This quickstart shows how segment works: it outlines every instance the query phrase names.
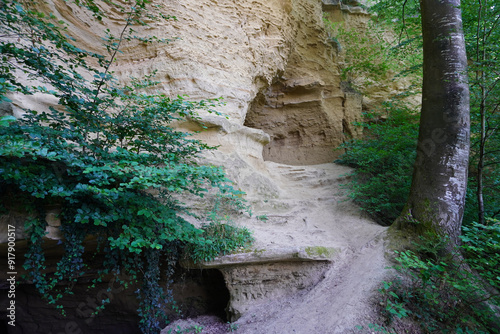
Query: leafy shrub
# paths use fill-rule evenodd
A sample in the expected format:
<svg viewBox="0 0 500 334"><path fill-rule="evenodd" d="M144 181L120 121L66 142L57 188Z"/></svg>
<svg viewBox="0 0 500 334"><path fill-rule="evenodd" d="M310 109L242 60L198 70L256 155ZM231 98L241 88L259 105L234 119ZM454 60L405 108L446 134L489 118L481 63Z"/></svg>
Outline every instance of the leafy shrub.
<svg viewBox="0 0 500 334"><path fill-rule="evenodd" d="M193 259L195 263L203 261L208 261L218 256L227 254L239 248L249 245L253 240L251 233L248 229L235 227L229 223L223 223L211 222L202 226L203 233L202 235L205 239L205 241L192 245L188 250L189 257Z"/></svg>
<svg viewBox="0 0 500 334"><path fill-rule="evenodd" d="M363 31L358 29L346 28L343 22L332 22L327 19L323 19L331 40L337 45L337 50L344 56L340 67L342 80L351 84L353 89L360 89L376 81L387 79L388 72L390 68L390 62L386 61L389 55L389 44L383 39L383 28L371 21L370 27Z"/></svg>
<svg viewBox="0 0 500 334"><path fill-rule="evenodd" d="M326 14L324 21L330 42L336 47L341 78L346 87L365 94L370 91L373 86L383 86L396 77L411 74L417 74L408 79L420 86L422 60L421 45L416 43L415 40L397 41L393 22L385 22L375 16L364 26L348 24L344 21L338 22L331 22Z"/></svg>
<svg viewBox="0 0 500 334"><path fill-rule="evenodd" d="M485 225L474 223L470 226L463 226L462 230L463 234L461 238L463 242L462 248L465 254L467 263L490 285L494 288L500 291L500 221L493 219L487 219L489 225Z"/></svg>
<svg viewBox="0 0 500 334"><path fill-rule="evenodd" d="M349 186L350 192L349 196L357 203L374 219L382 225L389 225L398 217L406 203L410 188L413 165L416 155L416 146L418 134L418 122L419 116L408 107L399 101L395 100L384 104L384 111L365 115L365 122L356 124L364 127L365 137L357 139L351 139L339 147L346 150L336 162L357 168L353 173Z"/></svg>
<svg viewBox="0 0 500 334"><path fill-rule="evenodd" d="M247 229L234 226L231 220L231 216L227 214L231 208L237 208L248 211L246 207L239 205L238 193L231 193L227 195L219 195L215 197L214 209L209 214L206 218L207 222L201 227L203 241L195 244L190 244L185 253L196 263L204 261L208 261L218 256L228 254L237 249L250 245L254 241L251 232Z"/></svg>
<svg viewBox="0 0 500 334"><path fill-rule="evenodd" d="M0 5L0 50L3 60L0 66L0 101L10 102L8 96L12 93L31 95L35 93L53 97L58 105L44 110L23 110L24 114L19 120L9 116L0 118L0 211L4 212L21 203L34 217L25 224L29 235L25 266L29 279L49 303L58 305L65 294L71 293L70 288L83 274L95 272L95 264L84 256L83 242L87 236L97 236L99 248L107 256L98 274L126 274L132 282L139 282L141 328L144 333L157 333L164 320L161 307L172 299L158 282L171 276L180 249L187 246L200 247L210 242L217 247L203 258L207 260L240 244L229 239L238 236L238 230L224 227L224 246L218 246L219 238L195 228L182 217L190 214L190 208L179 201L180 196L194 200L205 196L211 192L231 199L229 206L238 211L243 205L220 167L198 164L200 153L213 148L171 127L172 122L188 117L195 120L199 109L210 111L221 102L217 100L191 102L182 97L171 98L155 91L154 73L139 79L131 78L129 84L119 84L110 71L122 42L135 39L141 43L150 43L159 39L134 36L133 26L145 24L143 18L158 20L167 18L149 1L138 0L119 3L107 3L126 18L118 38L107 31L104 39L108 57L80 49L76 40L67 37L63 22L38 11L35 2L6 1ZM45 219L47 209L56 207L60 213L64 253L53 272L47 270L43 248L47 223ZM89 10L98 23L105 15L93 0L74 1ZM68 283L69 288L61 288L60 282ZM220 210L213 209L214 214L220 215ZM216 220L212 220L213 228L217 228Z"/></svg>
<svg viewBox="0 0 500 334"><path fill-rule="evenodd" d="M496 218L500 217L500 169L491 164L489 172L483 174L483 193L484 211L485 217ZM478 209L477 186L478 182L477 177L477 158L471 149L471 158L469 164L469 175L467 187L466 204L464 212L463 223L466 227L478 221ZM496 160L498 158L489 156L492 160Z"/></svg>
<svg viewBox="0 0 500 334"><path fill-rule="evenodd" d="M403 252L397 252L399 264L392 267L398 275L392 282L384 282L383 287L379 290L383 295L386 315L389 320L395 317L410 317L421 325L423 331L427 333L433 332L488 333L492 330L491 324L498 323L499 319L493 305L500 305L500 299L498 295L488 292L483 283L468 267L461 257L458 252L443 257L438 254L447 254L444 250L446 243L440 238L431 239L422 237L416 248L416 252L408 250Z"/></svg>

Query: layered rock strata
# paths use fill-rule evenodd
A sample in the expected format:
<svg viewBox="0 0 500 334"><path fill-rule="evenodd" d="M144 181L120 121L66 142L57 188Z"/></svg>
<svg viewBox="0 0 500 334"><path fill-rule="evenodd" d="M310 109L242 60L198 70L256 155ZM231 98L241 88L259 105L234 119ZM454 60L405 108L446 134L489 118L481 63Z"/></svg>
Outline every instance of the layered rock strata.
<svg viewBox="0 0 500 334"><path fill-rule="evenodd" d="M237 320L251 308L259 306L267 301L292 295L302 290L306 290L312 287L322 280L324 274L329 266L329 262L333 261L340 251L340 249L325 247L291 247L287 248L255 249L247 252L220 257L208 263L200 264L201 268L217 268L222 272L230 296L226 310L227 314L227 319L233 322Z"/></svg>

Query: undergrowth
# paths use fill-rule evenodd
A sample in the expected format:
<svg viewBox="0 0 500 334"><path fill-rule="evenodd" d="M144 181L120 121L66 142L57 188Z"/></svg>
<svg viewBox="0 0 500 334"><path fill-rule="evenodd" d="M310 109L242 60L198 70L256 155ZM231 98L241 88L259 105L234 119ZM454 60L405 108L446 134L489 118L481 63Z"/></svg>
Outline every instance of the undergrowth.
<svg viewBox="0 0 500 334"><path fill-rule="evenodd" d="M338 148L346 151L334 162L355 167L350 183L345 185L349 192L349 196L365 211L375 220L382 225L390 225L400 214L405 204L410 190L412 169L416 154L419 115L413 110L398 99L384 103L380 110L370 113L364 113L365 121L354 124L364 128L365 137L352 139L343 144Z"/></svg>
<svg viewBox="0 0 500 334"><path fill-rule="evenodd" d="M397 252L396 260L398 264L391 267L396 274L394 279L383 284L379 291L383 297L384 313L386 320L386 325L390 326L394 319L408 318L419 324L423 333L497 333L500 325L500 316L499 312L500 298L498 292L499 266L482 266L488 261L485 255L492 247L486 242L476 242L475 246L465 243L462 249L457 248L454 252L450 253L445 249L447 242L441 238L434 238L427 236L423 236L413 245L415 249ZM461 252L464 248L466 252L472 248L482 256L476 257L463 257ZM488 283L488 278L495 277L497 281L493 286ZM468 239L466 234L463 239Z"/></svg>

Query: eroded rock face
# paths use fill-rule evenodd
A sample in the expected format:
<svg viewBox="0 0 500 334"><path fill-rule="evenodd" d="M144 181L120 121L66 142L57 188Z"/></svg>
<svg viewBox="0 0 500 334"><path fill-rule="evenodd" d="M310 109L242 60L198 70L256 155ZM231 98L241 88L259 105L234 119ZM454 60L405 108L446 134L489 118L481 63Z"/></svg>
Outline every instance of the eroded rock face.
<svg viewBox="0 0 500 334"><path fill-rule="evenodd" d="M233 322L237 320L252 307L274 299L293 295L301 290L305 290L312 287L322 280L329 265L325 262L279 262L275 263L258 264L246 266L227 267L221 269L231 296L227 309L228 319Z"/></svg>
<svg viewBox="0 0 500 334"><path fill-rule="evenodd" d="M251 308L268 301L293 295L302 290L308 290L321 281L331 262L336 260L341 253L341 249L330 247L281 247L283 248L260 249L219 257L209 262L198 264L197 266L205 269L218 268L223 275L230 296L226 310L227 319L233 322L237 320ZM183 263L186 268L194 264Z"/></svg>
<svg viewBox="0 0 500 334"><path fill-rule="evenodd" d="M347 6L329 6L318 0L244 0L236 2L229 0L203 1L158 1L164 13L175 16L176 20L154 22L148 28L134 27L139 34L171 39L170 43L145 44L137 41L125 42L113 70L119 78L139 77L156 72L156 79L160 82L159 89L169 95L187 94L191 99L223 98L226 104L218 109L229 117L225 120L215 116L203 115L212 129L201 136L205 141L239 153L245 160L254 158L298 165L330 162L340 153L332 151L344 140L343 125L348 120L357 119L362 111L359 99L345 94L341 88L335 48L328 41L323 21L324 10L342 20L348 19ZM88 15L60 0L56 0L48 7L70 23L69 32L77 37L83 48L105 54L98 38L104 29L109 29L117 36L124 21L120 13L112 12L103 25L89 25ZM183 124L184 129L197 129L193 124ZM30 102L14 100L20 105Z"/></svg>
<svg viewBox="0 0 500 334"><path fill-rule="evenodd" d="M89 277L72 287L73 295L64 298L61 302L64 306L65 316L53 305L48 305L46 300L42 299L39 293L32 284L21 284L16 287L16 326L8 326L8 332L2 331L2 322L0 322L0 333L19 334L79 333L84 334L90 333L99 334L142 334L138 326L139 318L136 311L139 305L136 292L139 286L132 286L126 287L119 281L112 278L101 283L91 284ZM178 309L168 308L163 310L170 322L182 317L194 317L204 314L213 314L225 320L225 308L229 300L229 293L224 284L224 279L221 273L216 269L194 270L190 271L179 269L174 276L175 283L168 285L178 305ZM0 297L0 316L4 319L8 319L6 310L9 305L9 301L3 293ZM103 305L102 301L107 299L111 302L102 310L98 309ZM0 289L3 289L3 279Z"/></svg>
<svg viewBox="0 0 500 334"><path fill-rule="evenodd" d="M264 147L263 155L265 160L294 165L315 164L330 162L340 154L333 150L344 141L345 123L350 127L351 122L358 119L361 113L361 98L344 92L341 87L337 61L337 50L329 43L324 29L321 3L312 1L304 1L295 3L294 9L295 13L307 13L304 20L298 22L297 33L284 71L278 74L269 86L259 92L251 105L245 121L245 125L263 130L270 135L272 141ZM329 15L339 15L338 21L342 19L342 8L338 6L329 8ZM357 134L356 130L350 134Z"/></svg>
<svg viewBox="0 0 500 334"><path fill-rule="evenodd" d="M202 137L206 141L237 152L245 159L255 158L290 164L314 164L332 161L339 153L332 151L344 140L343 125L360 116L362 106L358 98L352 99L342 91L336 60L335 49L328 43L322 19L322 2L315 0L261 1L223 1L171 2L165 4L165 12L177 16L178 20L150 31L159 37L177 36L181 38L167 45L151 46L145 49L136 46L126 50L127 57L120 58L117 71L119 75L125 77L157 71L163 91L174 94L182 93L196 99L222 96L227 104L220 110L228 115L229 126L220 126ZM259 131L270 140L254 140ZM252 131L242 131L241 127L259 129Z"/></svg>
<svg viewBox="0 0 500 334"><path fill-rule="evenodd" d="M329 41L323 22L324 12L338 20L350 20L356 25L361 20L366 20L366 15L350 14L345 4L341 6L318 0L243 0L236 3L230 0L172 1L156 1L163 13L175 16L176 20L150 22L150 27L134 27L139 36L155 36L160 39L171 39L169 43L145 43L135 40L122 42L122 51L112 69L117 77L123 80L156 73L155 79L159 82L158 89L168 95L187 95L194 100L222 97L226 105L218 107L228 118L207 114L201 115L207 130L197 136L209 144L219 146L220 155L209 161L222 165L236 156L245 162L251 170L267 177L263 160L298 165L330 162L341 153L333 150L344 141L345 134L356 136L360 132L350 124L361 116L362 98L342 91L337 61L337 51ZM54 0L43 5L46 10L69 22L68 33L76 37L80 48L106 54L100 40L104 30L109 29L117 37L124 25L124 14L109 10L109 16L101 24L93 23L89 14L65 1ZM38 96L12 96L14 114L19 114L19 107L39 109L54 103L52 96ZM185 130L200 130L198 123L186 122L178 126ZM242 191L253 190L243 185ZM244 181L236 175L235 182Z"/></svg>

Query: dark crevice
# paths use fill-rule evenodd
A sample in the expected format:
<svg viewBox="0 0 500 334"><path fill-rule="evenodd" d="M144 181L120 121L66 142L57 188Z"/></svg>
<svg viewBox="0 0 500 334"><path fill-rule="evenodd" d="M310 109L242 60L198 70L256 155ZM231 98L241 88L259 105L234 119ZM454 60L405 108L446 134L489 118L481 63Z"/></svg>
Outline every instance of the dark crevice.
<svg viewBox="0 0 500 334"><path fill-rule="evenodd" d="M213 315L218 317L225 322L227 321L226 310L230 297L229 292L225 284L224 278L221 272L216 269L205 269L201 270L189 270L183 273L182 281L179 281L177 285L179 290L174 294L174 299L178 300L182 318L193 318L202 315Z"/></svg>
<svg viewBox="0 0 500 334"><path fill-rule="evenodd" d="M213 314L221 318L224 322L228 321L227 318L226 309L228 305L230 299L230 295L225 283L224 277L220 271L216 269L212 269L210 270L204 270L203 273L205 281L207 285L209 294L208 295L210 303L210 310L212 310Z"/></svg>

